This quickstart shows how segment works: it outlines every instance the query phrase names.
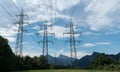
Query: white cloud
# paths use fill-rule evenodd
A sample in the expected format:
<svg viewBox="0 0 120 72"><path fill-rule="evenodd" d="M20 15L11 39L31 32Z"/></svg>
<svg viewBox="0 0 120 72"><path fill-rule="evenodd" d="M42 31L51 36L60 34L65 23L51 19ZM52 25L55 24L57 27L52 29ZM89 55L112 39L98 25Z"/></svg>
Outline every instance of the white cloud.
<svg viewBox="0 0 120 72"><path fill-rule="evenodd" d="M92 11L92 13L97 14L98 14L98 17L100 17L106 14L111 8L117 4L119 0L114 1L112 0L91 0L91 1L87 6L85 9L87 11Z"/></svg>
<svg viewBox="0 0 120 72"><path fill-rule="evenodd" d="M9 28L0 28L0 34L3 36L14 36L16 33L13 29Z"/></svg>
<svg viewBox="0 0 120 72"><path fill-rule="evenodd" d="M9 42L15 42L16 40L16 38L11 36L11 37L8 36L4 38L8 39Z"/></svg>
<svg viewBox="0 0 120 72"><path fill-rule="evenodd" d="M77 56L79 59L87 55L92 55L90 53L84 52L77 52Z"/></svg>
<svg viewBox="0 0 120 72"><path fill-rule="evenodd" d="M65 38L71 36L68 34L64 34L68 32L69 32L69 28L67 28L60 26L53 26L51 30L51 28L48 28L48 32L51 33L55 33L55 37L59 39L61 38ZM80 34L76 34L75 37L78 37L79 35ZM40 31L40 33L43 33L43 31Z"/></svg>
<svg viewBox="0 0 120 72"><path fill-rule="evenodd" d="M97 45L90 43L85 43L85 45L84 43L82 47L93 47Z"/></svg>
<svg viewBox="0 0 120 72"><path fill-rule="evenodd" d="M88 36L95 35L99 35L97 33L86 31L85 33L84 31L82 35Z"/></svg>
<svg viewBox="0 0 120 72"><path fill-rule="evenodd" d="M113 10L115 5L119 3L117 2L120 0L113 1L115 0L91 0L91 1L87 6L85 9L86 12L90 12L90 13L87 18L87 21L91 28L91 30L99 31L99 30L111 27L112 25L112 18L111 18L107 15Z"/></svg>
<svg viewBox="0 0 120 72"><path fill-rule="evenodd" d="M63 50L59 50L56 55L57 55L57 57L61 54L62 54L66 56L71 57L71 56L70 52L67 52ZM79 58L79 59L87 55L90 55L90 53L78 51L77 54L77 58Z"/></svg>
<svg viewBox="0 0 120 72"><path fill-rule="evenodd" d="M57 6L60 11L65 10L63 9L67 9L79 3L81 1L79 0L57 0Z"/></svg>
<svg viewBox="0 0 120 72"><path fill-rule="evenodd" d="M32 57L37 56L43 55L39 52L32 52L26 51L28 52L23 52L23 56L24 56L28 55Z"/></svg>
<svg viewBox="0 0 120 72"><path fill-rule="evenodd" d="M26 15L27 13L28 15L30 19L31 20L26 20L30 22L29 23L40 21L46 20L51 21L49 20L56 18L54 17L58 18L62 18L69 19L70 17L66 15L62 14L62 11L66 9L70 8L75 5L79 3L81 1L79 0L75 0L77 1L71 0L33 0L35 1L31 0L13 0L13 1L17 6L19 9L20 10L22 6ZM0 11L1 12L3 13L0 14L1 18L0 17L2 25L0 25L0 26L4 27L5 25L5 27L11 25L12 25L11 20L14 20L14 19L10 17L9 18L7 14L3 9L1 10ZM57 38L58 36L58 38L67 36L69 35L65 35L63 36L63 30L65 33L65 29L66 31L67 29L63 27L54 27L54 29L55 31L53 32L57 33L56 36ZM19 14L14 5L13 6L9 0L7 3L8 4L12 7L11 8L7 6L4 7L7 9L12 9L7 11L11 12L9 13L12 14L14 17L14 18L18 18L16 17L15 16ZM5 31L1 30L0 33L3 35L1 36L5 36L10 39L12 39L8 37L12 37L15 36L16 33L12 31L8 30L9 31ZM61 31L56 28L62 29L61 32L61 33L59 32ZM2 1L3 3L4 5L4 1ZM13 41L13 37L12 40L10 41ZM13 14L11 13L12 11L13 13ZM36 27L33 28L36 29ZM18 21L17 19L16 20Z"/></svg>
<svg viewBox="0 0 120 72"><path fill-rule="evenodd" d="M52 29L50 26L47 31L49 32L47 33L54 33L55 35L55 37L59 39L60 38L69 37L71 35L67 34L63 34L69 31L69 28L67 28L60 26L52 26ZM42 36L43 34L43 30L42 30L40 31L39 31Z"/></svg>
<svg viewBox="0 0 120 72"><path fill-rule="evenodd" d="M110 45L112 43L108 42L97 42L96 45Z"/></svg>
<svg viewBox="0 0 120 72"><path fill-rule="evenodd" d="M95 16L95 15L90 16L92 15L88 16L88 22L91 27L91 31L92 30L98 31L107 27L110 27L111 25L111 20L107 17L104 16L100 18Z"/></svg>
<svg viewBox="0 0 120 72"><path fill-rule="evenodd" d="M79 0L74 0L76 1L72 0L43 0L45 1L41 0L33 0L35 1L31 0L14 0L14 1L17 5L22 7L23 6L25 5L24 9L30 17L31 19L30 23L31 22L45 20L46 20L50 21L53 16L53 18L57 17L61 17L59 18L64 17L65 17L65 18L70 16L63 15L61 12L62 12L62 11L70 8L75 5L76 5L81 1Z"/></svg>
<svg viewBox="0 0 120 72"><path fill-rule="evenodd" d="M97 42L95 43L86 43L80 46L80 47L91 48L89 47L94 47L100 45L110 45L112 43L108 42Z"/></svg>
<svg viewBox="0 0 120 72"><path fill-rule="evenodd" d="M41 0L33 0L35 1L31 0L26 0L26 4L27 3L31 5L40 5L40 7L43 5L47 6L51 6L55 5L57 6L53 8L60 10L58 11L62 11L71 7L79 3L81 1L79 0L43 0L45 1Z"/></svg>
<svg viewBox="0 0 120 72"><path fill-rule="evenodd" d="M51 16L54 20L55 16L57 18L61 18L68 19L71 17L67 15L64 15L64 13L62 13L62 11L67 10L74 6L78 4L80 4L81 0L33 0L35 1L31 0L13 0L13 1L19 8L23 6L25 11L29 16L31 20L28 20L30 23L38 21L41 21L46 19L47 20L51 20ZM84 0L85 3L86 1L88 5L85 8L86 13L90 12L89 13L87 17L87 22L92 30L96 30L96 31L106 28L113 27L115 26L111 24L112 20L108 15L111 11L116 10L116 8L115 9L111 10L111 8L112 8L117 4L119 0L92 0L88 2L87 0ZM0 15L1 16L0 20L1 18L1 22L2 24L0 26L4 26L11 25L11 22L9 25L8 23L12 21L9 21L9 18L12 19L12 18L8 17L7 13L5 13L3 9L0 9L0 12L2 12ZM64 30L67 30L63 27L59 27L60 28L58 29L62 29L60 35L60 30L56 29L59 28L56 26L53 28L56 30L52 31L56 33L56 37L58 38L67 36L69 35L65 35L63 36L62 34ZM11 11L12 10L8 11L11 13L12 12L14 13L11 15L15 16L19 13L16 11L14 6L12 6L12 4L8 2L8 3L11 7L12 8L5 6L5 8L10 9L14 9L14 12L13 10ZM118 7L117 7L118 10L120 8ZM2 2L4 2L3 0ZM118 25L117 27L119 27Z"/></svg>
<svg viewBox="0 0 120 72"><path fill-rule="evenodd" d="M56 53L57 57L61 54L64 54L64 50L60 50Z"/></svg>
<svg viewBox="0 0 120 72"><path fill-rule="evenodd" d="M33 29L39 30L40 28L40 26L34 26Z"/></svg>
<svg viewBox="0 0 120 72"><path fill-rule="evenodd" d="M65 34L64 33L70 30L68 29L70 28L67 28L59 26L53 26L53 30L50 31L54 33L55 33L55 37L60 38L65 37L69 37L69 35Z"/></svg>
<svg viewBox="0 0 120 72"><path fill-rule="evenodd" d="M15 39L14 35L16 35L16 33L15 29L16 31L15 27L11 27L9 28L0 28L0 35L4 37L10 41L8 42L15 42L16 39Z"/></svg>

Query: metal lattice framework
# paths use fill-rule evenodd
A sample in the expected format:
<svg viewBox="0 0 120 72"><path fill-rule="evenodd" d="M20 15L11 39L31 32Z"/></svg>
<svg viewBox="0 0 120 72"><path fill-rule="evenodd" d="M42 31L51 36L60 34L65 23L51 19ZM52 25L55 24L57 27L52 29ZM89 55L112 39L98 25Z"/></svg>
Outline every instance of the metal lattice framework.
<svg viewBox="0 0 120 72"><path fill-rule="evenodd" d="M23 9L22 8L20 15L17 16L20 16L20 19L18 23L18 30L16 42L15 53L17 55L18 55L22 56L23 54L22 49L23 51L23 30L24 32L23 26L25 24L24 19L24 17L28 15L25 15Z"/></svg>
<svg viewBox="0 0 120 72"><path fill-rule="evenodd" d="M80 42L80 41L75 39L75 35L78 34L82 34L78 32L75 32L74 26L75 26L77 25L73 24L72 20L68 26L67 24L67 28L69 25L70 31L63 34L69 34L70 35L70 39L65 41L65 42L69 42L70 44L70 48L71 62L71 69L73 67L73 63L77 58L76 46L76 42Z"/></svg>
<svg viewBox="0 0 120 72"><path fill-rule="evenodd" d="M52 25L44 24L45 25L41 25L39 26L43 27L43 40L38 41L41 43L42 42L43 43L42 52L42 53L46 58L48 61L48 47L49 43L53 43L54 42L48 39L48 35L54 35L54 33L49 33L48 31L48 27L51 27L52 29Z"/></svg>

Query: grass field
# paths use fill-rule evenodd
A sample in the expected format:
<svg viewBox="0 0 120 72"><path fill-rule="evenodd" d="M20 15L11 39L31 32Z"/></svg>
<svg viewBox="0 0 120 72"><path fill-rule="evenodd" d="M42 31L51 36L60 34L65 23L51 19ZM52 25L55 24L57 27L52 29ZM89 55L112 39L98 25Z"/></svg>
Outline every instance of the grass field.
<svg viewBox="0 0 120 72"><path fill-rule="evenodd" d="M13 71L16 72L120 72L120 71L104 71L92 70L27 70L25 71Z"/></svg>

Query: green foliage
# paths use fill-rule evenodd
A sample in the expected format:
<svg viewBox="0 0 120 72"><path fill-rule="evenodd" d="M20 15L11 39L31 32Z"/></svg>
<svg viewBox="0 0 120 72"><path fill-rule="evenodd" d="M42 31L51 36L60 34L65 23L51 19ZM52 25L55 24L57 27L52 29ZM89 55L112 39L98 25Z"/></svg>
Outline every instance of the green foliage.
<svg viewBox="0 0 120 72"><path fill-rule="evenodd" d="M60 69L62 70L59 69L57 70L33 70L21 71L15 71L18 72L120 72L118 71L110 71L98 70L79 70L75 69L77 70L73 69L75 70L67 69Z"/></svg>
<svg viewBox="0 0 120 72"><path fill-rule="evenodd" d="M49 68L51 69L55 69L55 64L49 64Z"/></svg>
<svg viewBox="0 0 120 72"><path fill-rule="evenodd" d="M32 58L32 65L33 69L39 69L39 57L35 56Z"/></svg>
<svg viewBox="0 0 120 72"><path fill-rule="evenodd" d="M26 56L24 57L23 58L24 68L27 69L33 68L32 67L32 63L31 65L32 61L32 58L30 56Z"/></svg>
<svg viewBox="0 0 120 72"><path fill-rule="evenodd" d="M114 60L113 60L103 53L103 54L97 56L93 61L93 65L92 65L94 69L108 69L110 64L114 64Z"/></svg>
<svg viewBox="0 0 120 72"><path fill-rule="evenodd" d="M39 58L39 64L42 69L48 68L48 65L47 60L45 56L41 55Z"/></svg>
<svg viewBox="0 0 120 72"><path fill-rule="evenodd" d="M17 62L16 66L18 70L22 70L35 69L44 69L48 68L48 66L46 58L42 55L40 57L34 56L33 58L29 56L22 56L24 57L17 56Z"/></svg>
<svg viewBox="0 0 120 72"><path fill-rule="evenodd" d="M15 68L15 63L16 59L15 61L15 56L12 51L9 45L8 44L8 40L3 38L3 37L0 36L0 64L1 68L0 69L3 71L7 71L16 69Z"/></svg>
<svg viewBox="0 0 120 72"><path fill-rule="evenodd" d="M120 58L117 63L120 65Z"/></svg>
<svg viewBox="0 0 120 72"><path fill-rule="evenodd" d="M23 57L19 56L16 56L16 70L20 70L25 68L22 66L24 66Z"/></svg>

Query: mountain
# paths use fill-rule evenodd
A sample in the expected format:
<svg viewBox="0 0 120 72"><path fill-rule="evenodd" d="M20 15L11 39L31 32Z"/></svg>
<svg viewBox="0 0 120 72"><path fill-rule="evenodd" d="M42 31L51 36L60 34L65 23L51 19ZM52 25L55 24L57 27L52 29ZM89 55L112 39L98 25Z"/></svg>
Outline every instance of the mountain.
<svg viewBox="0 0 120 72"><path fill-rule="evenodd" d="M71 58L62 54L60 54L58 58L63 59L69 59Z"/></svg>
<svg viewBox="0 0 120 72"><path fill-rule="evenodd" d="M69 66L71 63L71 58L61 54L57 57L53 57L49 55L48 58L48 63L51 64L61 65L65 66Z"/></svg>
<svg viewBox="0 0 120 72"><path fill-rule="evenodd" d="M55 62L55 57L53 57L49 55L48 56L48 63L50 64L54 64Z"/></svg>
<svg viewBox="0 0 120 72"><path fill-rule="evenodd" d="M90 68L92 64L92 63L96 56L97 57L99 55L104 54L102 53L95 52L91 55L87 55L83 57L79 60L76 62L75 66L79 67L80 68ZM120 53L115 55L111 54L111 55L106 54L106 55L115 61L118 61L120 58Z"/></svg>
<svg viewBox="0 0 120 72"><path fill-rule="evenodd" d="M115 61L118 61L120 58L120 53L119 53L115 55L112 55L114 54L109 55L107 55Z"/></svg>
<svg viewBox="0 0 120 72"><path fill-rule="evenodd" d="M95 52L91 55L87 55L83 57L80 59L75 60L73 63L74 66L80 68L90 68L94 59L99 55L104 54L102 53ZM55 64L61 66L61 65L64 66L70 66L71 64L71 58L61 54L57 57L53 57L49 55L48 58L48 63L51 64ZM120 58L120 53L119 53L115 55L111 54L111 55L106 54L106 55L115 61L118 61ZM73 58L72 60L74 60Z"/></svg>
<svg viewBox="0 0 120 72"><path fill-rule="evenodd" d="M79 60L77 61L75 65L80 68L89 68L91 66L92 62L97 55L100 55L100 53L95 52L91 55L87 55L83 57Z"/></svg>

